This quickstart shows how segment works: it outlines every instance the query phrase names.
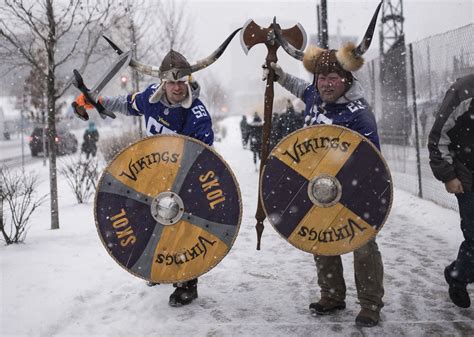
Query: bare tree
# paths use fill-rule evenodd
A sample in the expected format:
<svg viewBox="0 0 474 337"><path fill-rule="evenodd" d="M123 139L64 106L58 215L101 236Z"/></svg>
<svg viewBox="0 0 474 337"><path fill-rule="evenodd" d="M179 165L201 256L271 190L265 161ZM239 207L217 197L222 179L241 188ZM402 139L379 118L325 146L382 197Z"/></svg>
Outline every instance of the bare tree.
<svg viewBox="0 0 474 337"><path fill-rule="evenodd" d="M155 4L148 1L142 0L134 1L130 0L126 0L120 3L124 14L117 15L112 18L112 23L111 27L113 40L119 41L124 48L132 50L132 55L134 59L142 60L148 58L153 53L152 44L145 39L151 32L154 21L153 17L154 13ZM126 77L122 85L125 89L129 89L127 84L131 83L131 90L137 93L140 89L140 83L144 76L132 68L129 69L130 76ZM136 117L135 119L140 137L142 136L142 117Z"/></svg>
<svg viewBox="0 0 474 337"><path fill-rule="evenodd" d="M73 0L65 1L43 0L1 0L0 5L0 56L2 60L18 67L28 67L37 71L46 88L47 116L49 146L51 214L51 229L59 229L57 178L56 155L54 148L56 133L56 121L57 101L71 85L71 78L62 82L58 80L60 67L71 67L71 60L79 70L83 71L91 59L96 44L113 9L112 0L95 1Z"/></svg>
<svg viewBox="0 0 474 337"><path fill-rule="evenodd" d="M24 82L24 89L22 94L16 100L21 102L23 109L27 106L29 107L27 118L36 123L44 125L46 121L46 85L47 81L43 78L45 73L37 68L31 68L29 73ZM37 52L38 60L42 68L44 69L46 65L46 61L44 58L45 52Z"/></svg>
<svg viewBox="0 0 474 337"><path fill-rule="evenodd" d="M192 26L191 21L186 10L186 3L168 0L158 2L156 8L156 20L158 32L154 46L156 54L161 58L171 49L173 49L184 54L191 54L193 51L192 39L193 41L192 30Z"/></svg>
<svg viewBox="0 0 474 337"><path fill-rule="evenodd" d="M203 88L201 89L203 94L203 99L208 107L213 117L218 120L225 116L229 105L228 98L224 87L215 77L208 73L206 77L203 80Z"/></svg>

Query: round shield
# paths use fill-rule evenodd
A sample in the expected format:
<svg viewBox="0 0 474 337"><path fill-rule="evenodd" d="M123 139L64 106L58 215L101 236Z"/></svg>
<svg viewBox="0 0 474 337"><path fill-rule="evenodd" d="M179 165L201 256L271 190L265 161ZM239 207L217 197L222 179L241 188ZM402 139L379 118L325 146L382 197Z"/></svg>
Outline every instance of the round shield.
<svg viewBox="0 0 474 337"><path fill-rule="evenodd" d="M390 211L392 200L392 184L390 172L380 153L372 143L364 137L346 127L327 125L319 125L301 129L284 138L271 152L262 171L261 182L261 200L266 216L277 232L298 249L314 254L323 255L340 255L354 250L363 245L380 231Z"/></svg>
<svg viewBox="0 0 474 337"><path fill-rule="evenodd" d="M116 262L134 275L156 283L168 283L183 282L197 277L205 273L215 266L224 258L231 248L239 230L242 212L240 191L236 180L231 170L221 157L209 146L188 137L177 135L157 135L136 142L118 154L106 168L100 179L95 199L95 217L98 233L106 249Z"/></svg>

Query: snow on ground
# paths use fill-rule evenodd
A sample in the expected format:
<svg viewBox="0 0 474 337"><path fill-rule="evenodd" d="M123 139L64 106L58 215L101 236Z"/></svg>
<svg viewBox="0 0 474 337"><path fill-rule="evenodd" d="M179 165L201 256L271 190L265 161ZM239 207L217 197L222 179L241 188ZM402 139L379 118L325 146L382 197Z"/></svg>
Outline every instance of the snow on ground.
<svg viewBox="0 0 474 337"><path fill-rule="evenodd" d="M258 175L252 162L250 151L242 149L237 116L222 121L228 135L214 147L230 165L239 183L242 195L243 215L240 231L232 249L218 265L199 279L199 298L189 306L174 308L168 306L168 296L173 290L171 285L146 286L144 281L123 270L105 251L95 229L92 203L77 205L63 177L59 176L60 230L50 230L49 202L45 203L34 215L25 244L0 247L0 336L331 336L463 336L474 335L474 313L472 309L460 309L450 302L442 272L444 267L455 257L462 238L457 213L396 189L391 215L378 237L385 268L385 303L379 327L358 329L353 322L359 310L353 276L352 253L343 256L347 288L347 309L331 316L311 317L307 305L319 298L315 268L312 256L291 246L266 221L261 251L256 251L255 218L257 197ZM48 171L39 161L24 167L27 173L39 172L41 179L41 194L49 194Z"/></svg>

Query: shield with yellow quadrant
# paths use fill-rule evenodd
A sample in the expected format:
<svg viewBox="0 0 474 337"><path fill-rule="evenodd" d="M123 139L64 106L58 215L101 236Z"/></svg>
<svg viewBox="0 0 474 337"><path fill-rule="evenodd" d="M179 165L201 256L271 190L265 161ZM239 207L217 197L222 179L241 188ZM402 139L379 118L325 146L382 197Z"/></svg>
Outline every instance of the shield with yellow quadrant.
<svg viewBox="0 0 474 337"><path fill-rule="evenodd" d="M205 273L215 266L224 258L231 248L239 230L242 212L240 191L236 180L231 170L224 160L210 147L201 142L188 137L177 135L157 135L136 142L119 153L104 170L99 182L95 199L95 217L98 233L106 249L119 265L138 277L157 283L168 283L183 282L197 277Z"/></svg>
<svg viewBox="0 0 474 337"><path fill-rule="evenodd" d="M345 127L328 125L319 125L301 129L284 138L271 152L262 171L261 184L261 198L267 218L279 234L297 248L313 254L324 255L338 255L353 251L366 243L378 233L386 220L391 208L393 188L390 172L386 163L378 150L368 139Z"/></svg>

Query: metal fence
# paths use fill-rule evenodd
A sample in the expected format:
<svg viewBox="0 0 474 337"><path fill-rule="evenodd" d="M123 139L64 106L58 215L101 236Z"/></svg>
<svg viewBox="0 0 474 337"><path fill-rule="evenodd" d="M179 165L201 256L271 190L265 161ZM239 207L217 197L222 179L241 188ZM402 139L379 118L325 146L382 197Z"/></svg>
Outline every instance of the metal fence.
<svg viewBox="0 0 474 337"><path fill-rule="evenodd" d="M474 71L474 23L469 25L407 45L403 44L396 45L383 56L369 62L357 75L367 90L366 97L373 107L378 122L383 154L391 170L395 186L446 207L457 210L457 202L455 197L445 191L444 185L433 177L429 164L429 154L427 148L427 138L439 107L449 86L458 78Z"/></svg>

